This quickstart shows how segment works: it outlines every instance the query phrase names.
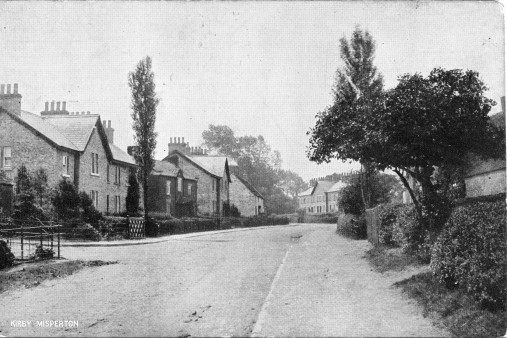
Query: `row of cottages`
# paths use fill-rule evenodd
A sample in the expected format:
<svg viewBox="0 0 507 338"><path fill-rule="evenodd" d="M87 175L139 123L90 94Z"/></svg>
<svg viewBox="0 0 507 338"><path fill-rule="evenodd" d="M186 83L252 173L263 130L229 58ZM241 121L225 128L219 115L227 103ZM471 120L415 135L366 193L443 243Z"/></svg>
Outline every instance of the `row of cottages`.
<svg viewBox="0 0 507 338"><path fill-rule="evenodd" d="M1 84L0 92L0 170L12 181L22 164L31 172L43 168L47 173L49 187L54 187L63 179L73 182L79 191L87 192L98 210L104 213L119 213L124 211L128 185L128 177L131 170L136 170L136 165L132 157L113 144L114 132L110 122L102 121L99 115L87 112L73 113L66 110L66 102L57 102L45 103L45 109L38 114L31 113L21 109L22 96L18 91L18 87L15 83L11 91L11 86Z"/></svg>
<svg viewBox="0 0 507 338"><path fill-rule="evenodd" d="M160 161L156 161L155 168L150 178L150 188L154 192L148 201L148 210L178 215L187 214L189 206L193 204L197 210L192 210L193 214L197 213L205 215L223 215L224 203L236 205L243 216L257 215L264 212L264 198L250 184L231 173L231 168L237 167L237 163L233 159L219 155L208 155L203 149L189 146L183 138L171 137L168 146L168 154Z"/></svg>
<svg viewBox="0 0 507 338"><path fill-rule="evenodd" d="M338 202L341 191L347 184L341 181L336 181L324 180L320 180L312 180L312 186L308 189L298 195L298 205L300 209L304 209L307 213L314 214L334 212L339 212Z"/></svg>

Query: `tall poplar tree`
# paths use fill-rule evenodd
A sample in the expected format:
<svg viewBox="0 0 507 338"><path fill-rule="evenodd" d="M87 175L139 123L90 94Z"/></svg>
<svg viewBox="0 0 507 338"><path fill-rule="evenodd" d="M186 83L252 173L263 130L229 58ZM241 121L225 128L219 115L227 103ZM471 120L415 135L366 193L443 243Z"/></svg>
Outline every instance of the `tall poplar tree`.
<svg viewBox="0 0 507 338"><path fill-rule="evenodd" d="M375 52L375 42L369 32L356 27L349 42L344 36L340 41L340 57L343 63L343 67L337 70L335 85L333 89L334 97L334 104L323 112L317 115L316 126L308 134L312 133L311 146L309 156L313 160L322 147L322 139L331 144L337 137L336 133L326 128L329 119L349 121L356 121L355 127L360 128L362 122L372 109L376 98L383 93L383 78L373 63ZM373 179L376 172L367 159L362 159L360 180L361 192L364 208L370 208L373 202ZM348 141L359 144L362 138L362 131L358 129L354 134L355 138Z"/></svg>
<svg viewBox="0 0 507 338"><path fill-rule="evenodd" d="M156 140L157 134L155 131L156 109L159 102L155 92L154 74L151 69L152 63L151 58L148 56L138 63L134 71L129 74L129 85L132 94L131 103L133 124L132 125L135 134L134 138L137 146L134 155L136 162L140 167L139 177L143 188L143 201L145 212L145 219L148 215L147 207L148 185L148 177L154 166L154 152L156 145Z"/></svg>

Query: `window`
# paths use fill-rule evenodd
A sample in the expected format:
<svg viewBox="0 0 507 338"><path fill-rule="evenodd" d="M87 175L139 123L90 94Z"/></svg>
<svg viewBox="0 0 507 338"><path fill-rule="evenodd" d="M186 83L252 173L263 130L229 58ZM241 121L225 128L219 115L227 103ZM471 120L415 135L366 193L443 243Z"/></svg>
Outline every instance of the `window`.
<svg viewBox="0 0 507 338"><path fill-rule="evenodd" d="M114 173L115 171L115 179L114 183L118 185L120 184L120 176L121 172L120 169L122 169L118 166L113 167L115 168Z"/></svg>
<svg viewBox="0 0 507 338"><path fill-rule="evenodd" d="M91 153L91 158L92 160L91 165L92 163L91 172L92 174L97 175L99 174L98 165L98 154L96 153Z"/></svg>
<svg viewBox="0 0 507 338"><path fill-rule="evenodd" d="M106 198L106 214L109 214L110 205L109 198L111 196L107 195Z"/></svg>
<svg viewBox="0 0 507 338"><path fill-rule="evenodd" d="M110 183L110 166L111 165L107 164L107 169L106 173L107 183Z"/></svg>
<svg viewBox="0 0 507 338"><path fill-rule="evenodd" d="M215 189L215 179L212 178L212 191L216 190Z"/></svg>
<svg viewBox="0 0 507 338"><path fill-rule="evenodd" d="M121 211L121 200L120 196L115 196L115 211L118 215Z"/></svg>
<svg viewBox="0 0 507 338"><path fill-rule="evenodd" d="M11 152L11 147L0 147L0 168L6 169L8 170L12 169Z"/></svg>
<svg viewBox="0 0 507 338"><path fill-rule="evenodd" d="M94 207L98 209L98 191L92 190L90 193L90 197L92 201Z"/></svg>
<svg viewBox="0 0 507 338"><path fill-rule="evenodd" d="M69 170L70 172L69 165L69 159L68 155L63 155L62 158L62 163L63 169L62 174L66 176L69 176Z"/></svg>
<svg viewBox="0 0 507 338"><path fill-rule="evenodd" d="M183 181L182 177L178 177L177 180L177 188L178 192L182 192L183 185Z"/></svg>
<svg viewBox="0 0 507 338"><path fill-rule="evenodd" d="M171 181L172 180L168 179L166 181L166 194L167 196L171 195Z"/></svg>
<svg viewBox="0 0 507 338"><path fill-rule="evenodd" d="M215 212L216 212L216 201L212 201L212 211Z"/></svg>
<svg viewBox="0 0 507 338"><path fill-rule="evenodd" d="M187 192L188 196L191 196L192 194L192 185L193 184L189 183L187 185Z"/></svg>

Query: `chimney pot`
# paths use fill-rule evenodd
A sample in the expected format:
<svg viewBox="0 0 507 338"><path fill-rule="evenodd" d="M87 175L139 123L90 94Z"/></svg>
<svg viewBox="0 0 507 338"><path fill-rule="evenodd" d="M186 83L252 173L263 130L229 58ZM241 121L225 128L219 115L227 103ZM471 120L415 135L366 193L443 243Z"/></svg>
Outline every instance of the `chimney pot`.
<svg viewBox="0 0 507 338"><path fill-rule="evenodd" d="M182 139L182 143L185 143L184 138L183 136Z"/></svg>
<svg viewBox="0 0 507 338"><path fill-rule="evenodd" d="M45 103L45 111L47 112L49 107L49 103L47 100Z"/></svg>
<svg viewBox="0 0 507 338"><path fill-rule="evenodd" d="M107 127L107 121L106 120L102 121L102 123L105 130Z"/></svg>
<svg viewBox="0 0 507 338"><path fill-rule="evenodd" d="M55 101L51 101L51 111L54 111Z"/></svg>
<svg viewBox="0 0 507 338"><path fill-rule="evenodd" d="M4 94L5 92L5 84L1 84L0 87L0 94Z"/></svg>
<svg viewBox="0 0 507 338"><path fill-rule="evenodd" d="M59 111L60 111L60 101L57 101L56 106L57 107L56 110Z"/></svg>
<svg viewBox="0 0 507 338"><path fill-rule="evenodd" d="M85 113L85 111L83 111L82 110L81 115L84 115Z"/></svg>
<svg viewBox="0 0 507 338"><path fill-rule="evenodd" d="M179 145L180 141L180 137L178 137L178 142L177 142Z"/></svg>
<svg viewBox="0 0 507 338"><path fill-rule="evenodd" d="M88 116L90 113L90 111L87 111Z"/></svg>
<svg viewBox="0 0 507 338"><path fill-rule="evenodd" d="M108 120L108 128L111 128L111 120Z"/></svg>
<svg viewBox="0 0 507 338"><path fill-rule="evenodd" d="M62 104L62 111L66 111L66 101L63 101Z"/></svg>
<svg viewBox="0 0 507 338"><path fill-rule="evenodd" d="M11 94L11 84L7 84L7 94Z"/></svg>
<svg viewBox="0 0 507 338"><path fill-rule="evenodd" d="M16 83L14 84L13 93L16 94L18 93L18 84Z"/></svg>
<svg viewBox="0 0 507 338"><path fill-rule="evenodd" d="M170 144L172 144L172 137L170 137L169 145Z"/></svg>

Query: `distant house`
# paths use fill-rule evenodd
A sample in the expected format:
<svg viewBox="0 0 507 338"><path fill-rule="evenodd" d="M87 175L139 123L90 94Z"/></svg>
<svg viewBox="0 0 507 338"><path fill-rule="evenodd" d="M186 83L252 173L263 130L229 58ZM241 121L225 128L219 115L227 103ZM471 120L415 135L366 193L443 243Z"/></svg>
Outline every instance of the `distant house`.
<svg viewBox="0 0 507 338"><path fill-rule="evenodd" d="M164 161L155 161L155 166L148 180L149 194L147 202L147 210L157 212L167 213L177 217L188 216L192 216L196 214L197 200L197 179L185 177L182 169L178 168L170 162Z"/></svg>
<svg viewBox="0 0 507 338"><path fill-rule="evenodd" d="M230 190L230 201L231 205L235 205L240 212L241 216L256 216L264 213L264 198L249 182L234 174L231 174L231 183L229 184Z"/></svg>
<svg viewBox="0 0 507 338"><path fill-rule="evenodd" d="M474 197L486 195L492 195L506 192L506 162L505 157L502 159L491 159L485 160L481 159L477 156L470 154L465 169L465 175L466 197ZM491 121L495 126L503 128L505 131L505 96L501 98L502 106L502 112L496 114L491 117Z"/></svg>
<svg viewBox="0 0 507 338"><path fill-rule="evenodd" d="M102 122L99 115L86 113L71 113L66 110L66 102L55 104L46 102L45 109L39 115L21 110L21 96L18 92L18 85L14 84L12 94L10 85L5 89L5 85L0 85L0 119L0 168L10 180L15 178L17 170L23 164L32 172L40 168L46 169L49 187L55 187L63 178L73 182L79 191L84 191L88 193L94 205L99 211L107 213L118 213L124 211L128 184L128 176L131 170L136 170L137 166L131 157L113 144L114 129Z"/></svg>
<svg viewBox="0 0 507 338"><path fill-rule="evenodd" d="M177 168L182 169L186 178L192 178L197 180L197 207L199 213L213 215L222 215L224 202L228 203L230 198L229 189L229 185L231 181L229 165L236 165L236 163L224 156L207 155L202 149L191 148L184 142L184 138L180 139L170 138L170 142L168 145L168 155L161 161L166 161L174 164Z"/></svg>
<svg viewBox="0 0 507 338"><path fill-rule="evenodd" d="M341 194L341 190L348 185L342 181L338 181L333 184L325 193L326 197L326 212L338 212L339 210L338 202Z"/></svg>
<svg viewBox="0 0 507 338"><path fill-rule="evenodd" d="M305 209L307 213L324 213L329 212L329 204L327 192L338 182L336 182L325 180L318 180L314 182L312 187L306 190L298 195L298 203L300 209Z"/></svg>

